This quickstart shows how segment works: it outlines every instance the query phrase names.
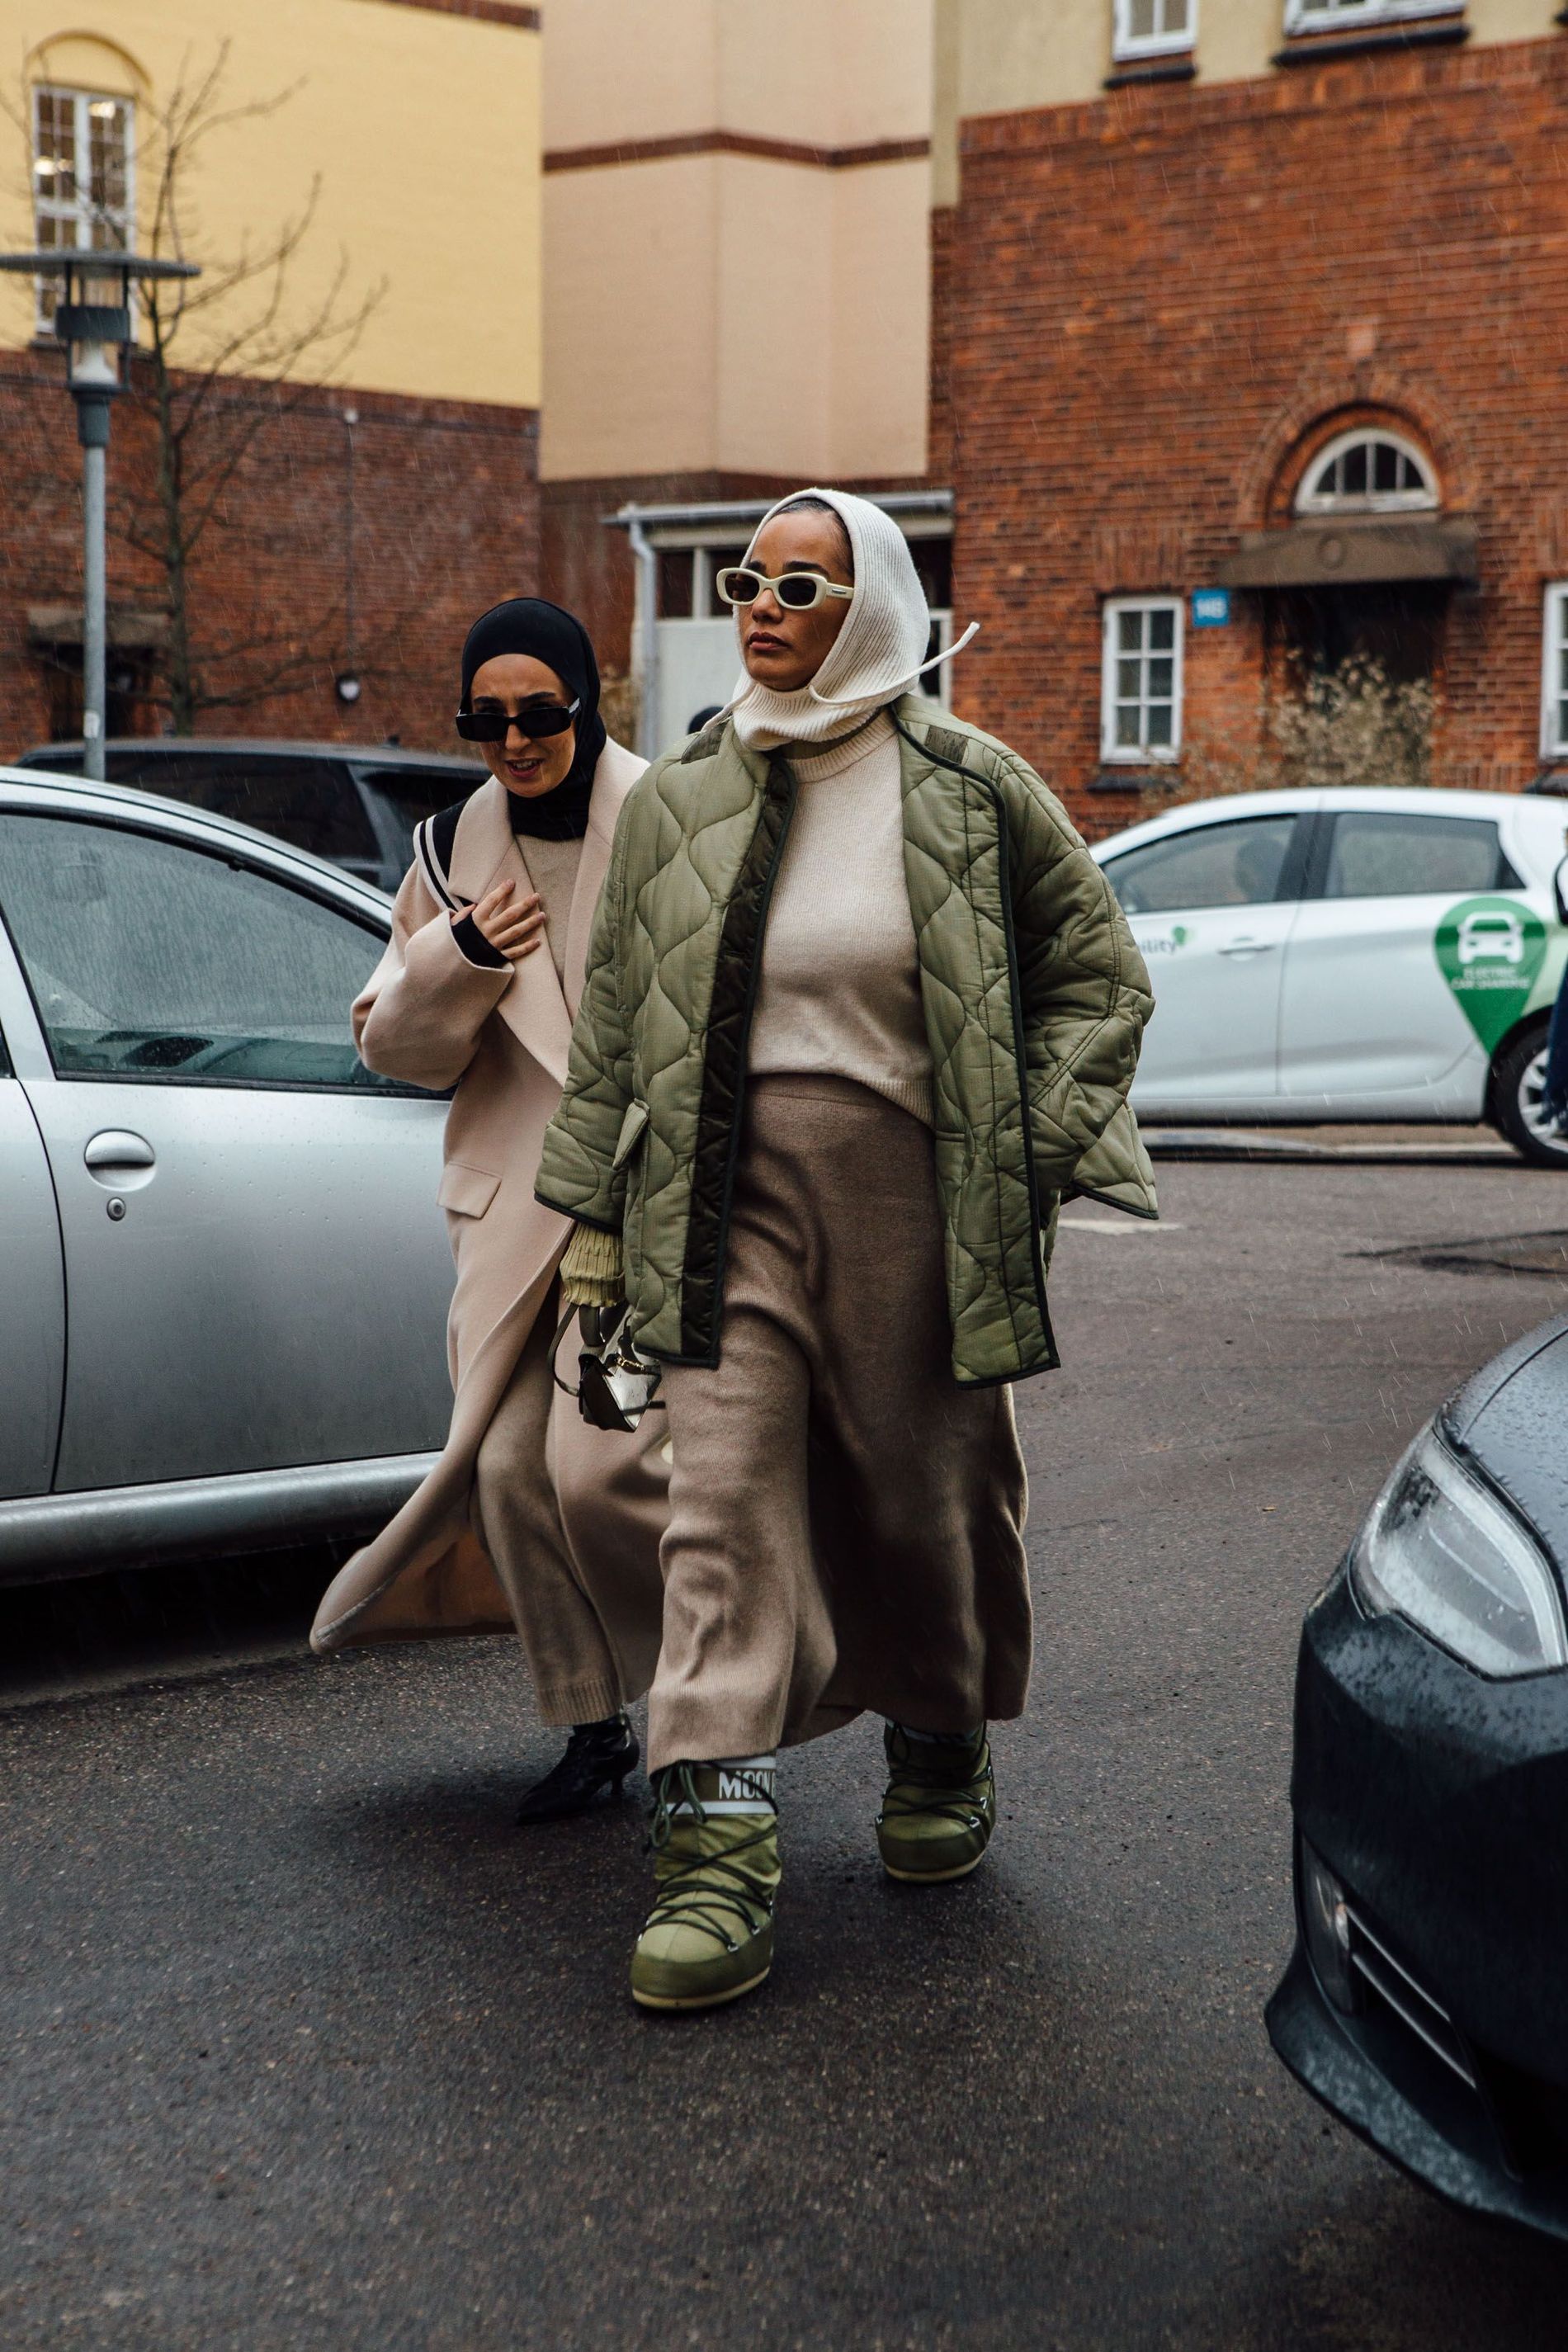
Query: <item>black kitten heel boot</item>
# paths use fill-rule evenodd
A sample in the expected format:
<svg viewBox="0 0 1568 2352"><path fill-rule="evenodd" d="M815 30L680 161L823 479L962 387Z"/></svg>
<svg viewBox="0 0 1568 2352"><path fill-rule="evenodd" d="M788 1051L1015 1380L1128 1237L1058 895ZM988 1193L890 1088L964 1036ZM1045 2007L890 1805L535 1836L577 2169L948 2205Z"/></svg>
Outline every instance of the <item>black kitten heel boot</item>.
<svg viewBox="0 0 1568 2352"><path fill-rule="evenodd" d="M590 1808L603 1791L609 1790L615 1800L621 1796L625 1780L640 1761L640 1748L626 1714L620 1713L596 1722L573 1727L563 1759L525 1796L515 1818L519 1826L530 1826L568 1818Z"/></svg>

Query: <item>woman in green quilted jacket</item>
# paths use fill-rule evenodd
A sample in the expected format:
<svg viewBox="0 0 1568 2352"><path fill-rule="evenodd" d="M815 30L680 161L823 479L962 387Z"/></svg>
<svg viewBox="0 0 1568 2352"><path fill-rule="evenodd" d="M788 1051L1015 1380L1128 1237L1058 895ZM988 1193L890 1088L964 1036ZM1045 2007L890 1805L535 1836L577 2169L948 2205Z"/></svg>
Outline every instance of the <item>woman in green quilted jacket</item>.
<svg viewBox="0 0 1568 2352"><path fill-rule="evenodd" d="M911 694L927 659L931 620L905 539L880 509L854 496L813 489L775 506L717 587L734 608L745 678L728 711L646 773L626 800L596 921L564 1097L545 1138L539 1197L577 1221L562 1272L567 1296L587 1305L626 1300L637 1349L660 1363L673 1460L661 1649L648 1702L657 1897L632 1958L633 1996L649 2008L704 2008L752 1990L770 1969L779 1870L775 1751L871 1711L884 1717L888 1782L876 1830L883 1867L912 1885L961 1878L982 1860L996 1818L987 1721L1017 1717L1026 1699L1032 1629L1022 1534L1026 1496L1009 1383L1055 1363L1045 1285L1059 1200L1080 1192L1152 1216L1152 1181L1126 1100L1151 998L1144 968L1111 893L1056 800L1016 754Z"/></svg>

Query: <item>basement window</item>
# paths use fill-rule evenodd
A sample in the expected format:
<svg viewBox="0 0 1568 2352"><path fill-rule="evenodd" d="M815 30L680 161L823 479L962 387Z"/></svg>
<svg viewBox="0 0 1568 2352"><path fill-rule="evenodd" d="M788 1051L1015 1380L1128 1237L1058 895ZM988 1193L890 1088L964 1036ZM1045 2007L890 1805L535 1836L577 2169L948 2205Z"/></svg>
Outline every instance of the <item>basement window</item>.
<svg viewBox="0 0 1568 2352"><path fill-rule="evenodd" d="M1101 757L1107 762L1132 763L1173 760L1180 754L1184 605L1180 597L1110 598L1104 606L1102 645Z"/></svg>
<svg viewBox="0 0 1568 2352"><path fill-rule="evenodd" d="M1284 31L1289 35L1375 26L1405 21L1436 17L1455 17L1463 15L1464 0L1285 0Z"/></svg>
<svg viewBox="0 0 1568 2352"><path fill-rule="evenodd" d="M1189 52L1194 44L1198 0L1114 0L1113 58L1116 63Z"/></svg>

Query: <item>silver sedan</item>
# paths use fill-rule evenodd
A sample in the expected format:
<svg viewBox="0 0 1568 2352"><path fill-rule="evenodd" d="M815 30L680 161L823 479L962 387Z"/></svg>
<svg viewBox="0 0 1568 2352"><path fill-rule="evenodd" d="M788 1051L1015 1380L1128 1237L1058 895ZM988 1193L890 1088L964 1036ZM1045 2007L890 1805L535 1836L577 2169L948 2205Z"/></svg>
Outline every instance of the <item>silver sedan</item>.
<svg viewBox="0 0 1568 2352"><path fill-rule="evenodd" d="M390 927L390 902L372 886L239 825L131 791L0 772L0 1583L355 1531L381 1523L424 1475L444 1438L450 1400L441 1339L453 1274L436 1200L445 1101L373 1076L356 1062L346 1008L380 956Z"/></svg>

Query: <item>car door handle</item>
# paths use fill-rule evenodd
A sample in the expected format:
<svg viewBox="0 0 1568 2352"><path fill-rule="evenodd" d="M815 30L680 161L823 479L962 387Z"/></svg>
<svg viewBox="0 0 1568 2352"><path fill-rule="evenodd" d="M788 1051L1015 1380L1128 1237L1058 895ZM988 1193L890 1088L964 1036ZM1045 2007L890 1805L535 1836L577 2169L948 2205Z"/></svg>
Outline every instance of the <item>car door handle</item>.
<svg viewBox="0 0 1568 2352"><path fill-rule="evenodd" d="M1222 945L1218 950L1221 954L1230 956L1251 956L1272 950L1277 943L1271 940L1243 938Z"/></svg>
<svg viewBox="0 0 1568 2352"><path fill-rule="evenodd" d="M125 1130L101 1130L89 1139L84 1150L84 1164L94 1180L109 1189L121 1189L149 1181L156 1163L154 1150L142 1136Z"/></svg>

